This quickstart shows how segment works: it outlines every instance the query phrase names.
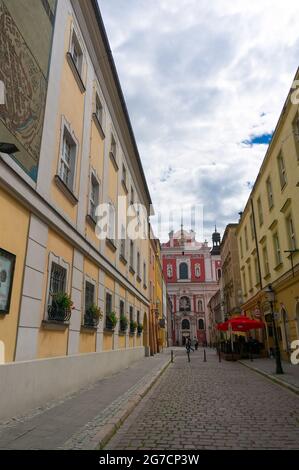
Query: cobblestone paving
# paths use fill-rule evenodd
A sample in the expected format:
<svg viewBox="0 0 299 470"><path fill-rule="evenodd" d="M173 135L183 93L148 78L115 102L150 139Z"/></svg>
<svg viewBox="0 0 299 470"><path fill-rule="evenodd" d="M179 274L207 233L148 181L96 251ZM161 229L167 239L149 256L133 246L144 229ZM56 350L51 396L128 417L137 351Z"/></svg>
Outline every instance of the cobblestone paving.
<svg viewBox="0 0 299 470"><path fill-rule="evenodd" d="M177 449L299 449L299 398L292 392L272 382L238 363L223 361L219 363L215 351L207 350L207 362L203 362L203 350L191 354L191 362L188 364L185 351L176 351L175 363L169 367L154 387L142 401L107 445L105 449L152 449L156 450Z"/></svg>

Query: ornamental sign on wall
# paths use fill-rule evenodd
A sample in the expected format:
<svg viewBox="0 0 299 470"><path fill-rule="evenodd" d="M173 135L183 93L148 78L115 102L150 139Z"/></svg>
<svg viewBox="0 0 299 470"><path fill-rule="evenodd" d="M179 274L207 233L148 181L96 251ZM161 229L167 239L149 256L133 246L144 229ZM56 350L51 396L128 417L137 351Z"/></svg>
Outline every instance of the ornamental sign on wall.
<svg viewBox="0 0 299 470"><path fill-rule="evenodd" d="M15 260L16 259L15 255L8 252L0 248L0 314L7 313L9 312L13 279L14 274Z"/></svg>

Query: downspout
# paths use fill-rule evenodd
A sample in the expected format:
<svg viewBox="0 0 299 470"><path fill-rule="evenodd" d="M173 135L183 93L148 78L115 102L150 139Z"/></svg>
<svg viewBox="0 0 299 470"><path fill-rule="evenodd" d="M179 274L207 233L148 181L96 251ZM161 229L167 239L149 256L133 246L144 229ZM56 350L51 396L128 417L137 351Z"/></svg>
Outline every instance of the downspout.
<svg viewBox="0 0 299 470"><path fill-rule="evenodd" d="M260 289L262 292L263 287L262 284L261 267L259 251L257 236L256 225L255 219L255 215L253 203L252 197L250 200L251 202L252 215L253 219L254 233L255 241L257 256L259 273L260 285Z"/></svg>

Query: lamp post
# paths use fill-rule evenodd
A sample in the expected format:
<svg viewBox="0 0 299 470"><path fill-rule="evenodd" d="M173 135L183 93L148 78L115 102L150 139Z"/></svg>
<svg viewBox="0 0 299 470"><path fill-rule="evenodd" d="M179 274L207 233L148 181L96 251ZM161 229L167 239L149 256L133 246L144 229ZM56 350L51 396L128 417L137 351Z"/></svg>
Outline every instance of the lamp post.
<svg viewBox="0 0 299 470"><path fill-rule="evenodd" d="M271 317L273 326L275 343L275 348L276 370L276 374L284 374L281 363L281 358L279 345L277 332L275 318L274 311L275 293L271 285L268 285L264 290L267 296L267 299L270 305L271 313Z"/></svg>

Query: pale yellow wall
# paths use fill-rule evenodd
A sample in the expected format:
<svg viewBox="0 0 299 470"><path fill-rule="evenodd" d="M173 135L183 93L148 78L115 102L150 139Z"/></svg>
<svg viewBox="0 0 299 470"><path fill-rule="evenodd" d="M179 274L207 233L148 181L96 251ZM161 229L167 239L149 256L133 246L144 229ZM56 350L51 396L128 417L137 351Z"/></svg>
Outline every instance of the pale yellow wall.
<svg viewBox="0 0 299 470"><path fill-rule="evenodd" d="M103 338L103 351L112 350L113 344L113 335L104 333Z"/></svg>
<svg viewBox="0 0 299 470"><path fill-rule="evenodd" d="M125 347L126 337L124 336L119 336L118 344L118 348L120 349L124 349Z"/></svg>
<svg viewBox="0 0 299 470"><path fill-rule="evenodd" d="M134 337L133 336L129 336L129 347L134 347Z"/></svg>
<svg viewBox="0 0 299 470"><path fill-rule="evenodd" d="M41 330L39 335L38 348L38 358L42 358L59 356L63 356L67 354L67 347L68 331L68 327L64 331L50 330Z"/></svg>
<svg viewBox="0 0 299 470"><path fill-rule="evenodd" d="M64 51L65 53L62 74L60 81L60 96L59 109L57 114L56 131L57 138L56 140L55 159L54 157L52 171L53 177L58 171L58 164L60 156L61 126L61 116L63 115L70 124L73 131L79 143L79 148L76 165L76 179L74 187L75 194L78 195L79 185L82 144L83 131L84 103L85 94L81 92L75 79L72 71L66 59L66 54L69 49L71 26L72 20L70 16L65 33L64 44ZM52 198L55 203L70 218L75 222L77 214L77 205L73 206L69 200L64 195L53 180L52 184L51 193Z"/></svg>
<svg viewBox="0 0 299 470"><path fill-rule="evenodd" d="M16 260L9 314L0 315L0 341L3 341L5 346L5 362L13 361L14 357L21 294L23 278L24 265L26 254L29 220L29 212L19 203L0 188L0 209L1 219L0 242L0 248L1 248L16 255Z"/></svg>
<svg viewBox="0 0 299 470"><path fill-rule="evenodd" d="M80 336L80 341L79 352L82 353L88 353L95 352L96 350L96 334L95 332L89 333L91 332L86 332L86 333L81 331Z"/></svg>

